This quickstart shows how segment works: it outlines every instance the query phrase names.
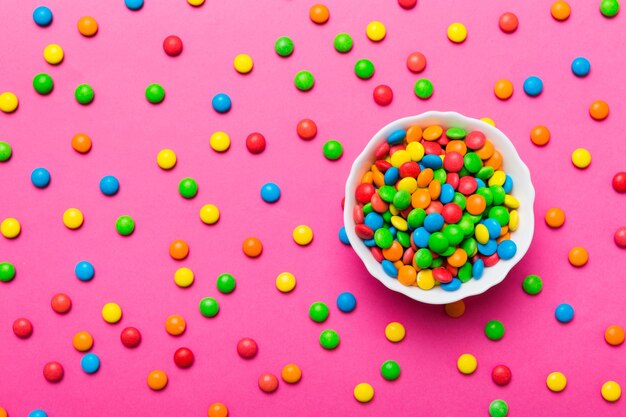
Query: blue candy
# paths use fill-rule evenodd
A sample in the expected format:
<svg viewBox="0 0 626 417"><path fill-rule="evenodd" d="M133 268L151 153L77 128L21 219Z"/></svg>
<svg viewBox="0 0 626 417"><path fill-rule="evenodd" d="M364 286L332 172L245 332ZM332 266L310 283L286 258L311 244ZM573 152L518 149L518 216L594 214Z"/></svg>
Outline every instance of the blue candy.
<svg viewBox="0 0 626 417"><path fill-rule="evenodd" d="M47 413L44 411L40 409L38 409L31 411L28 415L28 417L48 417Z"/></svg>
<svg viewBox="0 0 626 417"><path fill-rule="evenodd" d="M375 212L371 212L365 216L364 224L370 228L374 231L375 231L382 227L384 223L384 221L383 217L379 214Z"/></svg>
<svg viewBox="0 0 626 417"><path fill-rule="evenodd" d="M496 241L492 239L491 239L484 245L479 243L477 244L478 250L478 252L482 254L483 255L488 256L492 255L497 252L498 245Z"/></svg>
<svg viewBox="0 0 626 417"><path fill-rule="evenodd" d="M437 155L431 154L427 154L422 158L421 162L424 167L433 169L433 170L441 168L443 163L442 159Z"/></svg>
<svg viewBox="0 0 626 417"><path fill-rule="evenodd" d="M479 280L483 276L484 270L484 261L481 259L477 259L472 266L472 275L475 279Z"/></svg>
<svg viewBox="0 0 626 417"><path fill-rule="evenodd" d="M426 216L424 223L424 228L429 232L435 232L441 230L444 224L444 219L442 215L438 213L431 213Z"/></svg>
<svg viewBox="0 0 626 417"><path fill-rule="evenodd" d="M394 226L388 228L389 232L391 233L395 240L397 234L397 230Z"/></svg>
<svg viewBox="0 0 626 417"><path fill-rule="evenodd" d="M501 232L501 227L499 223L494 219L490 218L488 218L481 222L487 229L489 234L489 238L491 239L495 239L499 237Z"/></svg>
<svg viewBox="0 0 626 417"><path fill-rule="evenodd" d="M93 278L95 274L95 270L92 264L86 261L80 261L75 267L75 274L78 279L82 281L89 281Z"/></svg>
<svg viewBox="0 0 626 417"><path fill-rule="evenodd" d="M368 247L372 247L376 246L376 243L374 238L370 238L372 239L363 240L363 243Z"/></svg>
<svg viewBox="0 0 626 417"><path fill-rule="evenodd" d="M356 308L356 298L352 293L348 292L343 292L338 295L336 303L339 310L346 313L351 312Z"/></svg>
<svg viewBox="0 0 626 417"><path fill-rule="evenodd" d="M514 257L516 253L517 249L516 244L511 240L503 240L498 246L497 251L499 258L504 260L508 260Z"/></svg>
<svg viewBox="0 0 626 417"><path fill-rule="evenodd" d="M530 76L525 80L523 84L523 88L526 94L532 97L538 96L542 92L543 88L543 83L541 79L535 76Z"/></svg>
<svg viewBox="0 0 626 417"><path fill-rule="evenodd" d="M420 172L424 170L426 168L421 162L419 164L418 162L419 169L420 167Z"/></svg>
<svg viewBox="0 0 626 417"><path fill-rule="evenodd" d="M452 185L446 183L441 186L440 197L439 195L439 200L442 204L446 204L452 202L453 200L455 191Z"/></svg>
<svg viewBox="0 0 626 417"><path fill-rule="evenodd" d="M486 187L486 185L483 180L482 180L479 178L475 178L475 180L477 184L477 188Z"/></svg>
<svg viewBox="0 0 626 417"><path fill-rule="evenodd" d="M229 96L223 93L218 93L213 97L212 101L212 105L214 110L219 113L225 113L230 110L232 106L232 102Z"/></svg>
<svg viewBox="0 0 626 417"><path fill-rule="evenodd" d="M555 316L558 321L562 323L568 323L573 320L574 314L574 309L570 304L564 303L557 306L555 310Z"/></svg>
<svg viewBox="0 0 626 417"><path fill-rule="evenodd" d="M142 8L144 4L144 0L124 0L127 8L134 11Z"/></svg>
<svg viewBox="0 0 626 417"><path fill-rule="evenodd" d="M339 231L338 235L341 242L346 245L350 245L350 240L349 242L348 236L346 232L345 226L342 226Z"/></svg>
<svg viewBox="0 0 626 417"><path fill-rule="evenodd" d="M108 175L103 177L100 181L100 189L103 194L107 196L112 196L116 194L119 190L119 182L117 178L113 176Z"/></svg>
<svg viewBox="0 0 626 417"><path fill-rule="evenodd" d="M403 129L398 129L390 134L387 139L388 143L391 145L396 145L402 143L402 142L406 136L406 131Z"/></svg>
<svg viewBox="0 0 626 417"><path fill-rule="evenodd" d="M384 259L381 264L384 272L388 275L393 278L397 278L398 272L398 271L394 264L390 261L386 259Z"/></svg>
<svg viewBox="0 0 626 417"><path fill-rule="evenodd" d="M461 286L461 282L458 278L454 277L453 277L451 281L448 283L443 283L440 285L443 290L448 291L454 291L458 290Z"/></svg>
<svg viewBox="0 0 626 417"><path fill-rule="evenodd" d="M421 248L425 248L428 247L428 240L431 234L423 227L418 227L413 233L413 241L417 247Z"/></svg>
<svg viewBox="0 0 626 417"><path fill-rule="evenodd" d="M399 169L395 167L388 168L384 175L384 181L386 185L393 185L398 181L399 175Z"/></svg>
<svg viewBox="0 0 626 417"><path fill-rule="evenodd" d="M88 374L92 374L98 371L100 366L100 361L99 357L95 354L91 353L87 353L82 357L81 362L81 366L84 372Z"/></svg>
<svg viewBox="0 0 626 417"><path fill-rule="evenodd" d="M513 186L513 182L512 178L508 175L505 176L505 181L502 187L506 193L510 193L512 190Z"/></svg>
<svg viewBox="0 0 626 417"><path fill-rule="evenodd" d="M281 193L279 186L277 184L270 182L264 184L261 188L260 193L261 198L266 202L271 204L276 202L280 199Z"/></svg>
<svg viewBox="0 0 626 417"><path fill-rule="evenodd" d="M571 68L572 72L578 77L584 77L588 75L590 71L590 62L586 58L582 57L577 57L572 61Z"/></svg>
<svg viewBox="0 0 626 417"><path fill-rule="evenodd" d="M34 21L37 25L41 27L45 27L51 24L53 17L51 10L45 6L40 6L35 8L32 16Z"/></svg>
<svg viewBox="0 0 626 417"><path fill-rule="evenodd" d="M31 181L34 186L38 188L45 188L49 185L51 177L49 171L44 168L37 168L32 171L31 176Z"/></svg>

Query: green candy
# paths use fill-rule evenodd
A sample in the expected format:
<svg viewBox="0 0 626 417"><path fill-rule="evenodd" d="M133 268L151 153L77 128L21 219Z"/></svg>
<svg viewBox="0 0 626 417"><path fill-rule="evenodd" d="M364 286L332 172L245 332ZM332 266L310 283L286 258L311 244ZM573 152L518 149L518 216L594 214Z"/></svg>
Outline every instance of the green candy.
<svg viewBox="0 0 626 417"><path fill-rule="evenodd" d="M464 129L458 128L450 128L446 130L446 136L450 139L462 139L466 137L467 133Z"/></svg>
<svg viewBox="0 0 626 417"><path fill-rule="evenodd" d="M401 245L405 248L407 248L411 246L410 239L410 234L406 232L402 231L398 231L397 234L396 238Z"/></svg>
<svg viewBox="0 0 626 417"><path fill-rule="evenodd" d="M602 15L606 17L611 18L617 15L618 13L620 8L618 0L602 0L600 4L600 10Z"/></svg>
<svg viewBox="0 0 626 417"><path fill-rule="evenodd" d="M487 179L491 178L495 171L493 167L488 166L484 166L477 172L476 177L484 181L489 180Z"/></svg>
<svg viewBox="0 0 626 417"><path fill-rule="evenodd" d="M492 193L493 197L493 204L496 205L502 205L504 202L504 200L506 193L502 187L498 185L493 185L489 187L489 188Z"/></svg>
<svg viewBox="0 0 626 417"><path fill-rule="evenodd" d="M539 276L530 274L524 278L522 285L523 289L527 294L532 295L536 295L542 291L542 280Z"/></svg>
<svg viewBox="0 0 626 417"><path fill-rule="evenodd" d="M0 281L4 282L8 282L13 280L15 276L16 272L14 265L8 262L4 262L0 263Z"/></svg>
<svg viewBox="0 0 626 417"><path fill-rule="evenodd" d="M218 291L224 294L228 294L233 292L236 286L236 281L232 274L224 273L217 277L216 283Z"/></svg>
<svg viewBox="0 0 626 417"><path fill-rule="evenodd" d="M148 85L145 91L145 96L148 101L153 104L157 104L162 102L165 97L165 92L162 86L158 84L155 83Z"/></svg>
<svg viewBox="0 0 626 417"><path fill-rule="evenodd" d="M431 250L435 252L440 254L446 251L449 247L449 243L445 235L441 232L432 233L428 239L428 245Z"/></svg>
<svg viewBox="0 0 626 417"><path fill-rule="evenodd" d="M471 175L471 174L464 166L458 173L459 177L467 176Z"/></svg>
<svg viewBox="0 0 626 417"><path fill-rule="evenodd" d="M190 178L184 178L180 181L178 189L180 194L183 198L190 199L196 196L198 192L198 184L194 179Z"/></svg>
<svg viewBox="0 0 626 417"><path fill-rule="evenodd" d="M400 190L398 191L397 191L393 198L393 204L397 209L401 211L407 208L411 205L411 195L408 191L404 190Z"/></svg>
<svg viewBox="0 0 626 417"><path fill-rule="evenodd" d="M315 302L310 305L309 314L310 318L315 322L320 323L324 322L329 316L329 308L325 303L321 302Z"/></svg>
<svg viewBox="0 0 626 417"><path fill-rule="evenodd" d="M472 152L468 152L464 157L464 168L468 171L473 174L479 172L482 167L482 161L476 153Z"/></svg>
<svg viewBox="0 0 626 417"><path fill-rule="evenodd" d="M392 216L391 212L388 210L382 214L383 219L387 225L388 227L391 220Z"/></svg>
<svg viewBox="0 0 626 417"><path fill-rule="evenodd" d="M506 402L502 400L498 399L493 401L492 401L489 407L489 413L490 417L506 417L508 414L508 406Z"/></svg>
<svg viewBox="0 0 626 417"><path fill-rule="evenodd" d="M453 246L449 246L446 250L441 253L440 253L442 257L446 257L451 256L455 251L457 249Z"/></svg>
<svg viewBox="0 0 626 417"><path fill-rule="evenodd" d="M440 184L445 184L447 178L447 174L445 170L443 168L439 168L441 169L434 170L433 176L433 180L437 180Z"/></svg>
<svg viewBox="0 0 626 417"><path fill-rule="evenodd" d="M468 257L472 257L476 254L478 249L477 245L477 241L473 238L467 238L461 243L461 247L468 255Z"/></svg>
<svg viewBox="0 0 626 417"><path fill-rule="evenodd" d="M434 89L432 82L427 79L423 78L418 80L417 80L414 86L414 92L417 97L421 99L428 99L433 95Z"/></svg>
<svg viewBox="0 0 626 417"><path fill-rule="evenodd" d="M80 84L75 91L75 97L78 103L82 105L86 105L90 104L93 100L95 95L93 88L87 84Z"/></svg>
<svg viewBox="0 0 626 417"><path fill-rule="evenodd" d="M486 203L487 206L491 206L493 203L493 194L490 188L482 187L481 187L476 190L476 194L480 195L485 199Z"/></svg>
<svg viewBox="0 0 626 417"><path fill-rule="evenodd" d="M410 229L416 229L422 226L426 216L427 215L424 209L420 208L417 208L410 211L407 217L407 223Z"/></svg>
<svg viewBox="0 0 626 417"><path fill-rule="evenodd" d="M458 270L458 277L461 282L464 283L468 281L472 278L472 264L469 262L467 262L461 266Z"/></svg>
<svg viewBox="0 0 626 417"><path fill-rule="evenodd" d="M388 203L392 203L394 198L397 191L396 190L393 186L386 185L379 188L379 195L382 200Z"/></svg>
<svg viewBox="0 0 626 417"><path fill-rule="evenodd" d="M217 315L219 311L219 306L218 301L211 297L206 297L200 300L199 307L200 313L205 317L213 317Z"/></svg>
<svg viewBox="0 0 626 417"><path fill-rule="evenodd" d="M394 238L391 232L386 228L383 227L376 230L374 234L374 240L377 246L383 249L389 248L393 244Z"/></svg>
<svg viewBox="0 0 626 417"><path fill-rule="evenodd" d="M433 258L432 254L430 250L426 248L421 248L415 253L414 258L416 265L422 269L430 267L432 263Z"/></svg>
<svg viewBox="0 0 626 417"><path fill-rule="evenodd" d="M346 33L339 33L334 39L334 46L337 51L341 53L347 53L352 49L353 45L353 41L350 35Z"/></svg>
<svg viewBox="0 0 626 417"><path fill-rule="evenodd" d="M382 364L381 369L381 374L384 379L391 381L395 380L399 377L401 372L400 367L396 361L391 360L387 360Z"/></svg>
<svg viewBox="0 0 626 417"><path fill-rule="evenodd" d="M135 227L135 222L130 216L124 215L118 218L116 222L116 229L119 234L123 236L127 236L131 235L134 231Z"/></svg>
<svg viewBox="0 0 626 417"><path fill-rule="evenodd" d="M486 336L491 340L497 341L503 338L505 332L504 325L500 321L496 320L492 320L487 323L484 330Z"/></svg>
<svg viewBox="0 0 626 417"><path fill-rule="evenodd" d="M6 142L4 142L0 141L0 162L4 162L9 160L11 158L12 154L12 147Z"/></svg>
<svg viewBox="0 0 626 417"><path fill-rule="evenodd" d="M460 206L462 210L465 210L466 206L466 197L462 194L458 192L455 192L452 202Z"/></svg>
<svg viewBox="0 0 626 417"><path fill-rule="evenodd" d="M288 37L284 36L278 38L275 43L275 51L279 56L284 57L288 57L293 53L294 49L294 42Z"/></svg>
<svg viewBox="0 0 626 417"><path fill-rule="evenodd" d="M42 95L46 95L50 93L54 88L54 84L51 76L45 73L41 73L36 75L33 79L33 86L36 92Z"/></svg>
<svg viewBox="0 0 626 417"><path fill-rule="evenodd" d="M364 215L366 215L374 211L373 210L371 203L368 203L363 206L363 211Z"/></svg>
<svg viewBox="0 0 626 417"><path fill-rule="evenodd" d="M465 214L467 214L467 218L474 224L478 223L483 217L480 215L472 215L468 213Z"/></svg>
<svg viewBox="0 0 626 417"><path fill-rule="evenodd" d="M307 71L299 71L296 75L294 79L294 83L297 89L301 91L308 91L312 89L315 83L314 77L311 72Z"/></svg>
<svg viewBox="0 0 626 417"><path fill-rule="evenodd" d="M371 78L374 74L375 70L374 65L370 60L365 59L361 59L356 62L354 67L354 71L358 78L363 79L367 79Z"/></svg>
<svg viewBox="0 0 626 417"><path fill-rule="evenodd" d="M433 259L433 261L431 265L431 269L433 269L439 267L443 264L443 258L439 257L440 258Z"/></svg>
<svg viewBox="0 0 626 417"><path fill-rule="evenodd" d="M465 235L462 227L457 224L452 224L446 226L443 230L443 234L448 239L449 245L454 246L458 245L464 239Z"/></svg>
<svg viewBox="0 0 626 417"><path fill-rule="evenodd" d="M467 216L463 216L459 222L457 224L461 229L465 237L471 236L474 232L474 224Z"/></svg>
<svg viewBox="0 0 626 417"><path fill-rule="evenodd" d="M335 349L339 345L340 341L339 336L336 331L330 329L322 331L320 335L320 343L323 348L329 350Z"/></svg>
<svg viewBox="0 0 626 417"><path fill-rule="evenodd" d="M489 218L495 219L502 227L508 224L510 218L509 211L505 207L501 206L495 206L490 209L488 214Z"/></svg>
<svg viewBox="0 0 626 417"><path fill-rule="evenodd" d="M330 160L338 160L343 154L343 148L342 144L338 141L334 140L328 140L323 146L323 153L326 158Z"/></svg>

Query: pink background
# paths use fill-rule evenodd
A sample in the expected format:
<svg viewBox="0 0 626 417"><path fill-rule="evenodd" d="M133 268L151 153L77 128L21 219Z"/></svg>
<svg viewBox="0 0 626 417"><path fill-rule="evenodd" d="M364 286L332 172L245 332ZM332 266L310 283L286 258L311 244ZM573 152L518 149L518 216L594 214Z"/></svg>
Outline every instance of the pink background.
<svg viewBox="0 0 626 417"><path fill-rule="evenodd" d="M613 232L625 223L626 199L611 189L612 174L625 169L624 108L626 97L624 12L611 20L601 17L597 1L571 0L571 19L561 24L550 17L550 1L421 1L413 11L402 10L395 0L352 2L327 0L332 19L321 27L308 19L309 1L210 1L196 9L183 1L148 1L140 12L130 12L120 0L45 1L55 15L51 27L37 28L30 15L40 1L8 0L0 1L0 90L17 93L21 107L12 115L0 114L0 138L13 144L14 158L0 166L0 218L15 216L22 222L22 236L12 241L0 238L0 261L13 261L19 273L13 282L0 284L0 404L13 416L25 416L31 409L44 408L50 417L96 415L159 415L204 416L211 402L226 402L232 416L369 415L483 416L493 398L506 399L512 416L624 416L625 399L610 405L599 396L602 382L616 379L626 391L626 347L609 347L602 334L611 323L626 326L625 252L612 243ZM467 312L460 320L447 317L440 306L423 305L388 290L369 276L357 256L336 238L343 219L339 204L351 162L372 135L391 120L433 109L458 111L472 117L491 117L515 144L531 171L537 192L535 241L526 257L500 286L467 301ZM295 387L283 383L273 395L265 395L255 386L261 372L277 373L290 361L301 366L304 379ZM428 101L417 100L411 88L419 77L405 69L406 56L417 49L429 58L424 76L434 81L435 95ZM80 368L81 354L72 348L72 335L81 330L92 332L102 365L97 375L88 376ZM242 336L256 338L261 350L252 362L239 359L235 346ZM50 97L37 96L30 83L37 72L51 73L56 86ZM144 336L140 348L130 351L121 345L118 334L125 326L137 326ZM298 119L312 117L320 129L316 139L305 143L294 134ZM163 331L166 316L178 313L187 319L188 331L178 339ZM155 368L166 371L171 381L163 392L152 392L145 384L147 373ZM365 380L376 388L375 401L363 406L351 398L354 385ZM59 360L67 373L60 384L48 384L41 375L45 362ZM268 150L256 157L245 150L245 137L253 130L265 134ZM341 336L341 346L331 353L320 348L317 337L324 328L335 328ZM313 72L317 83L310 93L301 93L293 87L293 75L304 68ZM544 278L544 292L533 298L520 290L523 277L533 272ZM228 131L234 143L224 155L210 150L209 137L216 130ZM109 325L100 318L101 307L110 300L121 304L124 316L118 325ZM264 242L263 256L253 260L241 254L241 241L252 234ZM491 382L490 369L501 362L513 370L513 382L502 389ZM446 27L456 20L468 25L469 38L460 46L446 40ZM155 164L156 153L167 146L178 152L178 166L168 173ZM407 326L407 339L395 346L384 338L384 326L396 320ZM189 370L177 369L171 357L180 345L194 350L196 364ZM262 203L258 190L268 180L279 184L284 195L276 205ZM86 81L97 91L93 105L82 107L73 100L74 87ZM63 227L62 212L71 206L83 210L86 221L79 231ZM546 210L557 205L568 217L562 230L549 230L542 219ZM291 232L298 223L313 227L315 242L303 249L292 241ZM346 152L339 162L326 161L320 148L329 138L342 141ZM332 306L327 323L315 324L307 317L310 303L320 300ZM465 377L456 370L456 357L468 351L478 358L478 372ZM515 11L521 23L517 32L507 36L498 29L498 16L505 11ZM62 64L53 68L42 59L43 47L58 42L67 54ZM582 145L590 150L594 160L587 170L578 170L570 163L570 152ZM77 33L76 22L82 15L94 15L101 28L90 40ZM516 90L511 100L500 103L493 94L493 84L500 78L512 79ZM188 290L175 287L172 274L180 266L192 267L197 281ZM73 300L72 312L57 316L49 307L53 293L66 292ZM98 180L107 173L119 177L121 192L111 199L100 194ZM177 194L177 182L189 175L201 186L197 197L187 202ZM184 53L176 59L165 56L161 43L169 33L183 38ZM121 214L133 215L138 227L131 238L116 235L114 220ZM549 127L553 138L545 148L535 147L529 140L530 129L539 123ZM206 226L197 218L200 206L215 203L223 215L217 226ZM17 317L28 317L36 328L30 340L18 340L10 328ZM192 249L188 259L178 263L167 255L170 241L184 238ZM357 296L357 310L345 315L335 308L335 296L348 289ZM365 38L365 25L373 19L386 23L388 35L376 45ZM216 296L222 309L214 320L200 316L197 305L204 296ZM79 155L69 147L72 135L87 132L95 143L89 155ZM378 368L387 358L399 361L403 374L396 382L383 381ZM30 185L30 171L40 165L50 170L53 182L43 191ZM376 63L376 75L367 82L352 73L355 60L365 57ZM149 105L143 96L146 85L161 82L168 96L160 106ZM585 246L591 255L587 267L570 267L566 253L575 245ZM273 284L281 271L290 271L299 279L294 293L281 294ZM278 58L272 47L277 36L291 36L297 48L289 59ZM231 95L234 109L222 116L211 110L210 99L218 91ZM381 109L370 96L378 83L394 88L394 103ZM95 264L96 276L90 283L77 281L72 268L83 258ZM522 81L531 74L542 78L546 89L538 99L523 94ZM565 392L553 394L544 385L548 373L559 370L569 378ZM610 118L598 123L588 116L588 105L599 98L611 105ZM228 296L217 292L214 279L224 271L237 277L237 290ZM356 43L351 53L340 56L331 44L338 32L350 32ZM233 71L232 60L237 53L250 53L256 67L245 77ZM483 334L483 325L494 318L506 325L506 337L492 343ZM572 58L583 55L592 62L591 75L580 80L569 71ZM571 302L577 314L569 325L558 324L553 310L560 302Z"/></svg>

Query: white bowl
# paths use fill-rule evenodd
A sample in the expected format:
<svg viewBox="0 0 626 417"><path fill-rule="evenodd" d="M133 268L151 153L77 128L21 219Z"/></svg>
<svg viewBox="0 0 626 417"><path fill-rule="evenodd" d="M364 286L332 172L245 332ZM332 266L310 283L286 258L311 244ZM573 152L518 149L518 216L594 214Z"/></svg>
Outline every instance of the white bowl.
<svg viewBox="0 0 626 417"><path fill-rule="evenodd" d="M445 304L483 293L488 289L502 282L512 268L520 261L527 251L532 240L534 229L534 217L533 208L535 193L528 168L521 159L512 143L501 131L485 122L464 116L455 112L446 112L430 111L419 115L399 119L389 124L376 133L353 164L346 184L344 214L344 221L346 232L352 247L361 259L370 273L388 288L421 302L431 304ZM503 156L503 169L512 178L514 183L512 194L520 201L519 214L519 228L511 234L511 239L517 244L517 252L511 260L501 260L494 266L485 268L482 278L478 280L474 279L462 284L457 291L446 291L437 286L430 290L423 290L416 286L405 286L396 279L389 276L384 272L381 264L374 258L369 249L357 235L354 230L353 209L356 204L355 189L360 184L362 177L369 169L375 159L374 155L376 147L387 140L389 134L398 129L405 129L413 125L427 126L437 124L447 127L462 127L465 131L481 130Z"/></svg>

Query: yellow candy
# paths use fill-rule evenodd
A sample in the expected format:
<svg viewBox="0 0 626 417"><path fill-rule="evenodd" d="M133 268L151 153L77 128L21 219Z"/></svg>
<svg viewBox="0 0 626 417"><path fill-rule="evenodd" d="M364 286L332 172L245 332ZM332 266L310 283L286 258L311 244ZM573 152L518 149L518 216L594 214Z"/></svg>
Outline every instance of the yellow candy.
<svg viewBox="0 0 626 417"><path fill-rule="evenodd" d="M425 151L423 145L419 142L410 142L407 146L405 150L408 152L412 161L419 161L423 158Z"/></svg>
<svg viewBox="0 0 626 417"><path fill-rule="evenodd" d="M18 97L13 93L9 92L5 92L0 95L0 111L6 113L10 113L14 112L17 108L19 104Z"/></svg>
<svg viewBox="0 0 626 417"><path fill-rule="evenodd" d="M383 23L376 21L372 21L367 25L366 32L367 37L374 42L378 42L382 40L386 35L386 29Z"/></svg>
<svg viewBox="0 0 626 417"><path fill-rule="evenodd" d="M212 134L210 138L210 145L212 149L218 152L224 152L229 149L230 145L230 139L228 134L221 131L219 131Z"/></svg>
<svg viewBox="0 0 626 417"><path fill-rule="evenodd" d="M63 222L66 227L70 229L77 229L81 227L84 221L83 215L81 211L75 208L70 208L65 211L63 215Z"/></svg>
<svg viewBox="0 0 626 417"><path fill-rule="evenodd" d="M252 59L249 55L245 54L240 54L235 57L234 62L234 66L237 72L242 74L246 74L251 71L253 67L253 63Z"/></svg>
<svg viewBox="0 0 626 417"><path fill-rule="evenodd" d="M504 171L498 170L497 170L488 181L488 186L497 185L502 186L504 183L506 179L506 175Z"/></svg>
<svg viewBox="0 0 626 417"><path fill-rule="evenodd" d="M604 399L609 402L614 402L620 399L621 395L621 388L619 384L614 381L606 381L602 386L601 390L601 394Z"/></svg>
<svg viewBox="0 0 626 417"><path fill-rule="evenodd" d="M591 162L591 155L589 151L583 148L577 148L572 154L572 161L574 165L578 168L583 169L589 166Z"/></svg>
<svg viewBox="0 0 626 417"><path fill-rule="evenodd" d="M405 163L411 161L411 157L409 152L405 150L398 150L391 155L391 163L394 167L398 168Z"/></svg>
<svg viewBox="0 0 626 417"><path fill-rule="evenodd" d="M119 305L115 303L108 303L103 306L102 311L102 316L105 321L112 324L116 323L120 321L122 315L122 311Z"/></svg>
<svg viewBox="0 0 626 417"><path fill-rule="evenodd" d="M220 214L219 210L215 205L211 204L205 204L200 210L200 217L203 223L211 225L214 224L220 219Z"/></svg>
<svg viewBox="0 0 626 417"><path fill-rule="evenodd" d="M496 125L494 120L490 118L486 117L484 117L480 119L480 120L495 127Z"/></svg>
<svg viewBox="0 0 626 417"><path fill-rule="evenodd" d="M509 214L510 217L509 220L508 226L510 231L512 232L517 230L519 225L519 214L516 210L512 210Z"/></svg>
<svg viewBox="0 0 626 417"><path fill-rule="evenodd" d="M370 384L366 383L361 383L356 385L354 389L354 396L357 401L364 403L370 402L373 398L374 394L374 389Z"/></svg>
<svg viewBox="0 0 626 417"><path fill-rule="evenodd" d="M418 184L417 186L417 181L415 178L411 177L406 177L402 179L397 183L397 189L400 190L404 190L410 193L411 194L415 191L417 190Z"/></svg>
<svg viewBox="0 0 626 417"><path fill-rule="evenodd" d="M452 23L448 28L447 33L448 37L452 42L457 43L462 43L467 37L467 29L463 24L459 23Z"/></svg>
<svg viewBox="0 0 626 417"><path fill-rule="evenodd" d="M295 242L299 245L304 246L310 244L313 239L313 232L311 228L305 225L300 225L295 228L293 232L293 238Z"/></svg>
<svg viewBox="0 0 626 417"><path fill-rule="evenodd" d="M560 372L553 372L548 375L546 381L547 387L554 392L560 392L564 390L567 384L566 376Z"/></svg>
<svg viewBox="0 0 626 417"><path fill-rule="evenodd" d="M520 204L518 200L514 197L514 196L506 194L504 200L504 205L509 208L511 209L515 209L519 208Z"/></svg>
<svg viewBox="0 0 626 417"><path fill-rule="evenodd" d="M204 4L205 0L187 0L189 4L196 7L201 5Z"/></svg>
<svg viewBox="0 0 626 417"><path fill-rule="evenodd" d="M388 340L395 343L402 341L405 337L406 331L404 327L401 323L397 322L391 322L386 326L385 331L385 335Z"/></svg>
<svg viewBox="0 0 626 417"><path fill-rule="evenodd" d="M184 288L188 287L192 285L194 281L194 274L192 270L186 267L182 267L177 270L174 275L174 280L177 286Z"/></svg>
<svg viewBox="0 0 626 417"><path fill-rule="evenodd" d="M177 157L174 151L170 149L163 149L158 153L157 158L157 163L159 167L165 170L171 169L175 166L177 161Z"/></svg>
<svg viewBox="0 0 626 417"><path fill-rule="evenodd" d="M484 245L485 243L486 245L489 240L489 232L486 226L482 224L478 224L475 228L475 235L476 239L479 243Z"/></svg>
<svg viewBox="0 0 626 417"><path fill-rule="evenodd" d="M458 359L457 363L457 367L460 372L467 375L472 374L477 368L477 361L475 357L471 354L462 354Z"/></svg>
<svg viewBox="0 0 626 417"><path fill-rule="evenodd" d="M295 288L296 284L296 279L294 275L288 272L283 272L278 275L276 279L276 288L280 291L284 293L291 292Z"/></svg>
<svg viewBox="0 0 626 417"><path fill-rule="evenodd" d="M389 209L390 213L394 216L398 215L400 212L392 203L389 207Z"/></svg>
<svg viewBox="0 0 626 417"><path fill-rule="evenodd" d="M396 228L397 230L404 231L408 230L408 224L406 220L403 217L399 216L392 216L391 221L392 226Z"/></svg>
<svg viewBox="0 0 626 417"><path fill-rule="evenodd" d="M64 53L62 47L57 44L48 44L44 49L43 53L45 61L52 65L56 65L62 62L64 58Z"/></svg>
<svg viewBox="0 0 626 417"><path fill-rule="evenodd" d="M433 288L435 284L435 281L431 269L426 269L418 272L417 277L417 286L424 290L429 290Z"/></svg>
<svg viewBox="0 0 626 417"><path fill-rule="evenodd" d="M21 226L18 220L14 218L5 218L0 225L0 232L4 237L8 239L12 239L16 237L20 234L21 230Z"/></svg>

